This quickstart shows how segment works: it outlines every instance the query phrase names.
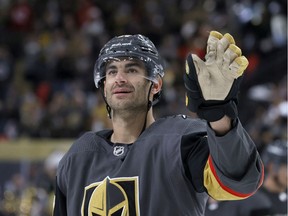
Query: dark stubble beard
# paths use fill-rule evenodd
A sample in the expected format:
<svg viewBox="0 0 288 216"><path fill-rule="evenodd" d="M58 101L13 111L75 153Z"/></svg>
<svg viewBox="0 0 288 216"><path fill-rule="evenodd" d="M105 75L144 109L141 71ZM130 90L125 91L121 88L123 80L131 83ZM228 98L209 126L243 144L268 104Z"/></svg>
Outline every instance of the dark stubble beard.
<svg viewBox="0 0 288 216"><path fill-rule="evenodd" d="M112 112L117 112L117 114L125 115L126 114L130 115L134 113L136 115L137 115L142 112L144 112L143 113L147 111L148 97L148 85L149 83L147 81L147 85L146 85L142 83L141 88L139 84L139 86L137 86L137 95L134 96L133 99L129 99L121 101L122 100L112 102L111 97L106 99L108 100L107 101L112 110ZM134 87L130 87L128 88L133 88L134 89ZM133 94L136 92L134 90Z"/></svg>

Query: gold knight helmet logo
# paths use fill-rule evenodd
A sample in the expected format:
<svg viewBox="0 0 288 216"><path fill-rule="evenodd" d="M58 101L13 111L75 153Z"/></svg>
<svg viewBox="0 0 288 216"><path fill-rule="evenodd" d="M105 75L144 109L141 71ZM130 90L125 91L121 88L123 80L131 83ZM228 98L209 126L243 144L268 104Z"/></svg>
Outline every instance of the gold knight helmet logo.
<svg viewBox="0 0 288 216"><path fill-rule="evenodd" d="M90 184L89 186L85 187L84 197L82 203L81 216L139 216L139 198L138 181L138 177L120 178L112 178L106 177L103 181Z"/></svg>

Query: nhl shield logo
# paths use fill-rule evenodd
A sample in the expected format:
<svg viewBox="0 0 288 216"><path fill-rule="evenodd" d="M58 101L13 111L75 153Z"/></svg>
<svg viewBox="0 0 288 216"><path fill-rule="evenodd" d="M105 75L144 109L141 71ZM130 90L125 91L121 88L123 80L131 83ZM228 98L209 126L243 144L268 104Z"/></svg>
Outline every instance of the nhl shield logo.
<svg viewBox="0 0 288 216"><path fill-rule="evenodd" d="M114 149L113 153L115 156L119 156L123 155L125 150L124 146L115 146Z"/></svg>

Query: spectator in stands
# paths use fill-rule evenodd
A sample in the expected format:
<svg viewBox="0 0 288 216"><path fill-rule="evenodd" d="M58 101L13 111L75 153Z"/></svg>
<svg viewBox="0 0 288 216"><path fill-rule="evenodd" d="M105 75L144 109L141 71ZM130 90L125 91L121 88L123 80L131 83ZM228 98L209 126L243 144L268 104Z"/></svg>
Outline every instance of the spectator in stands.
<svg viewBox="0 0 288 216"><path fill-rule="evenodd" d="M285 140L277 140L272 143L267 147L262 156L266 169L266 176L261 191L265 193L271 202L272 204L272 215L282 216L287 215L287 176L288 178L287 169L287 136Z"/></svg>

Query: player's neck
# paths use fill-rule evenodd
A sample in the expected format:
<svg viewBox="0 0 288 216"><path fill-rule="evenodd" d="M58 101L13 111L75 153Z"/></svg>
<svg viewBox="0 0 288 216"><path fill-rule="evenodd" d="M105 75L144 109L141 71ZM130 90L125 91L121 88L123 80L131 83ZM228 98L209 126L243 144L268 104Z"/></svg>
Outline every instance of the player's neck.
<svg viewBox="0 0 288 216"><path fill-rule="evenodd" d="M134 114L130 116L125 116L125 118L122 118L119 116L112 118L113 129L113 133L111 137L111 142L116 143L128 143L126 144L134 143L140 135L143 129L145 122L145 117L146 119L145 113L137 113L139 114ZM152 113L151 109L148 113L146 121L146 127L144 128L148 128L155 120Z"/></svg>

